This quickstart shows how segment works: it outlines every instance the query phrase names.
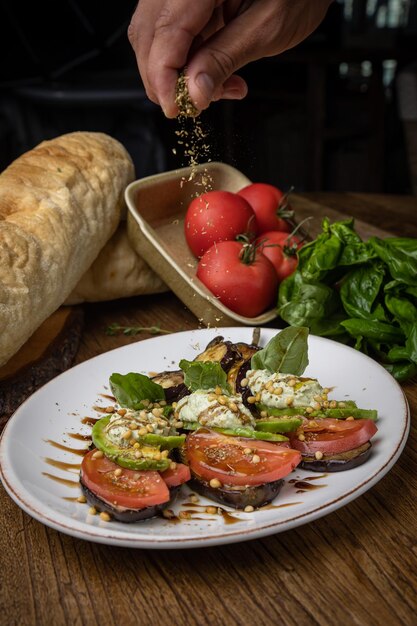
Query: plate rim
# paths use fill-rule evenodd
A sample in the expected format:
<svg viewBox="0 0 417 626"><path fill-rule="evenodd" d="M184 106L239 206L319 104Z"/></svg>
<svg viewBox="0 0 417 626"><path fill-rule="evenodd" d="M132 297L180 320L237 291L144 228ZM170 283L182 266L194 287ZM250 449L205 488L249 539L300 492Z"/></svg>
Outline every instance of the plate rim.
<svg viewBox="0 0 417 626"><path fill-rule="evenodd" d="M368 360L390 379L400 393L400 397L403 402L403 412L404 424L400 439L382 466L378 466L373 473L354 487L334 498L329 502L320 504L307 511L283 520L267 521L260 527L232 531L216 536L161 538L151 536L146 538L121 536L120 531L111 532L111 528L106 526L106 535L97 534L97 527L92 531L75 529L63 521L57 521L56 517L67 518L63 513L57 512L54 519L37 508L32 502L28 503L16 487L17 482L22 491L28 494L31 500L38 501L16 478L11 480L9 474L14 472L12 467L5 467L5 450L8 432L15 417L19 415L26 405L34 396L45 392L45 388L52 384L59 378L64 377L71 371L111 353L135 347L146 342L165 338L164 336L154 337L117 347L92 357L73 366L38 389L22 403L9 419L0 437L0 478L5 490L15 503L29 515L52 529L80 539L97 543L142 549L178 549L216 546L259 538L292 529L320 518L349 503L375 485L394 466L405 446L410 430L410 410L405 392L399 384L378 362L350 347L328 338L310 334L309 337L352 351ZM171 333L175 336L198 334L202 332L209 334L215 333L224 334L249 330L249 328L230 327L193 329ZM270 333L279 333L282 329L266 328L259 329ZM308 522L303 521L308 516ZM279 529L285 524L285 529Z"/></svg>

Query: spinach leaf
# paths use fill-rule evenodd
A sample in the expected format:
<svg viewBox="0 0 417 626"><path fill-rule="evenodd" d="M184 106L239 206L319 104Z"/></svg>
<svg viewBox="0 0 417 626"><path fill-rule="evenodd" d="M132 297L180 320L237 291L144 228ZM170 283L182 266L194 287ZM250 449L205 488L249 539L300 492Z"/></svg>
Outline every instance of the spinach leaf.
<svg viewBox="0 0 417 626"><path fill-rule="evenodd" d="M417 364L417 321L411 328L408 333L405 346L409 356L410 360Z"/></svg>
<svg viewBox="0 0 417 626"><path fill-rule="evenodd" d="M338 265L339 258L342 250L342 241L336 236L329 232L319 236L313 243L314 245L309 244L300 249L298 253L299 263L299 269L305 282L316 283L324 279L327 273Z"/></svg>
<svg viewBox="0 0 417 626"><path fill-rule="evenodd" d="M137 373L129 373L125 375L117 373L113 373L109 381L112 392L120 406L137 410L144 408L143 400L147 399L153 402L165 399L165 393L163 387L154 382L147 376Z"/></svg>
<svg viewBox="0 0 417 626"><path fill-rule="evenodd" d="M348 273L341 285L340 294L344 309L350 317L366 319L377 319L381 321L388 321L387 317L383 308L379 302L374 308L374 304L381 291L385 275L385 270L384 265L380 262L371 262L356 268Z"/></svg>
<svg viewBox="0 0 417 626"><path fill-rule="evenodd" d="M376 237L372 237L368 243L372 246L376 253L387 265L392 278L409 286L417 287L417 239L407 238L389 238L382 240Z"/></svg>
<svg viewBox="0 0 417 626"><path fill-rule="evenodd" d="M328 318L324 318L317 320L312 320L310 324L310 332L315 335L333 338L342 343L348 343L350 335L346 331L340 323L346 319L346 314L338 313L333 316Z"/></svg>
<svg viewBox="0 0 417 626"><path fill-rule="evenodd" d="M409 362L399 362L401 363L387 364L383 364L384 368L393 375L394 378L400 382L404 381L412 377L417 374L417 364Z"/></svg>
<svg viewBox="0 0 417 626"><path fill-rule="evenodd" d="M283 330L270 340L264 348L253 355L251 362L251 369L265 369L272 373L278 372L283 373L287 373L299 376L303 373L308 364L308 345L307 341L309 332L308 328L291 326Z"/></svg>
<svg viewBox="0 0 417 626"><path fill-rule="evenodd" d="M342 266L349 266L364 263L372 258L376 256L376 254L373 249L369 247L367 243L363 242L354 229L354 220L350 219L333 223L330 227L331 232L338 237L344 243L339 257L338 264Z"/></svg>
<svg viewBox="0 0 417 626"><path fill-rule="evenodd" d="M415 287L410 286L405 289L405 293L412 296L417 299L417 286Z"/></svg>
<svg viewBox="0 0 417 626"><path fill-rule="evenodd" d="M226 373L218 362L208 361L190 361L182 359L179 364L180 368L184 371L184 383L191 391L215 389L218 385L225 393L230 393L230 387L227 381L227 377Z"/></svg>
<svg viewBox="0 0 417 626"><path fill-rule="evenodd" d="M293 326L310 326L314 321L330 317L340 306L340 301L337 292L323 283L312 284L304 281L302 275L296 272L284 282L292 280L289 286L291 290L291 297L288 297L288 293L284 290L279 292L278 308L278 312L281 318L289 324Z"/></svg>
<svg viewBox="0 0 417 626"><path fill-rule="evenodd" d="M411 301L406 298L394 295L388 292L385 297L385 303L387 308L399 324L405 334L408 334L412 328L414 324L417 324L417 308Z"/></svg>
<svg viewBox="0 0 417 626"><path fill-rule="evenodd" d="M404 335L400 329L394 325L383 322L355 318L351 318L340 323L354 338L361 337L379 342L384 344L397 343L404 340Z"/></svg>
<svg viewBox="0 0 417 626"><path fill-rule="evenodd" d="M292 275L281 283L278 296L277 310L282 319L294 327L308 327L312 333L333 338L338 341L349 344L381 362L398 380L403 380L414 371L417 355L417 239L392 237L384 240L374 237L365 243L355 231L353 219L332 223L326 217L322 224L322 231L316 239L300 249L298 253L298 268Z"/></svg>
<svg viewBox="0 0 417 626"><path fill-rule="evenodd" d="M388 352L386 356L386 362L390 363L394 363L400 361L407 360L409 359L409 355L408 351L405 346L394 345Z"/></svg>

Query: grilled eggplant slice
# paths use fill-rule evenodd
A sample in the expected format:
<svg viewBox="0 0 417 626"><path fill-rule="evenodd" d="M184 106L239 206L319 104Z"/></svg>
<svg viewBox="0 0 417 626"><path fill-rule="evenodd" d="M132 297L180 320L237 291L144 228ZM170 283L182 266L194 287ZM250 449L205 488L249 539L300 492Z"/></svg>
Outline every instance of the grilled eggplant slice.
<svg viewBox="0 0 417 626"><path fill-rule="evenodd" d="M164 388L166 401L170 404L179 400L190 393L190 392L184 383L184 374L182 370L178 370L174 371L164 371L152 377L152 381L160 385Z"/></svg>
<svg viewBox="0 0 417 626"><path fill-rule="evenodd" d="M372 445L369 441L361 446L352 450L332 455L324 455L322 459L318 460L313 456L307 456L303 455L299 467L308 470L322 473L342 471L354 468L365 462L370 457Z"/></svg>
<svg viewBox="0 0 417 626"><path fill-rule="evenodd" d="M253 344L237 343L236 347L242 357L231 367L228 373L228 382L234 393L241 394L244 404L248 407L247 399L251 394L248 387L242 387L241 382L246 376L247 371L251 368L251 358L259 349L259 347Z"/></svg>
<svg viewBox="0 0 417 626"><path fill-rule="evenodd" d="M209 483L197 477L194 477L186 484L193 490L199 494L217 502L233 508L243 510L248 506L252 506L258 508L270 503L278 494L283 484L283 479L255 486L251 485L243 487L231 486L223 486L219 488L212 488Z"/></svg>
<svg viewBox="0 0 417 626"><path fill-rule="evenodd" d="M229 341L225 341L222 336L219 336L210 341L205 350L194 359L196 361L212 361L219 362L222 368L227 373L233 365L241 356L235 344Z"/></svg>
<svg viewBox="0 0 417 626"><path fill-rule="evenodd" d="M197 361L212 361L219 362L224 371L227 372L239 361L243 362L241 354L236 345L229 341L225 341L221 335L211 340L203 352L198 355L194 360ZM164 371L152 377L153 381L159 384L164 388L166 399L168 403L176 402L185 396L190 394L190 392L184 383L184 374L180 369L173 371Z"/></svg>
<svg viewBox="0 0 417 626"><path fill-rule="evenodd" d="M101 512L102 511L109 513L114 520L129 523L148 519L156 516L164 510L172 505L179 491L181 486L173 487L169 489L171 497L169 501L155 506L150 506L140 509L130 509L109 504L94 493L83 483L82 478L80 478L80 482L82 490L89 504Z"/></svg>

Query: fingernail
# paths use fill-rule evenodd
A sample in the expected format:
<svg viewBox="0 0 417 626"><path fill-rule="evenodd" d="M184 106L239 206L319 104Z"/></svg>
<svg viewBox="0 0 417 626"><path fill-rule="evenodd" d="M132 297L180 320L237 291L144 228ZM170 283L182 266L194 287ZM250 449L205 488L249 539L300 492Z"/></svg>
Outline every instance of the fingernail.
<svg viewBox="0 0 417 626"><path fill-rule="evenodd" d="M194 80L196 84L208 101L210 101L212 98L214 90L214 83L212 78L208 74L204 73L199 73Z"/></svg>
<svg viewBox="0 0 417 626"><path fill-rule="evenodd" d="M225 89L222 94L221 98L224 99L235 99L239 100L244 98L246 94L241 91L243 90L239 89L235 89L231 88L229 89Z"/></svg>

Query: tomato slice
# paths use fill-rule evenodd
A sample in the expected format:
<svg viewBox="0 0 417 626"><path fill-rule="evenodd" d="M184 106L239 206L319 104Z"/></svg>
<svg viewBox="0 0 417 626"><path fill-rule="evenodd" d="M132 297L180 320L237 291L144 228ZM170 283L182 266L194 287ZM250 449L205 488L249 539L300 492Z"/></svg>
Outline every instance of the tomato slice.
<svg viewBox="0 0 417 626"><path fill-rule="evenodd" d="M81 478L86 487L101 499L113 506L119 506L132 509L139 509L164 503L169 501L170 497L168 486L161 476L158 471L138 471L122 468L105 457L94 458L94 449L84 456L81 466ZM122 473L119 477L114 471L122 469Z"/></svg>
<svg viewBox="0 0 417 626"><path fill-rule="evenodd" d="M161 476L169 488L178 486L189 481L191 477L191 473L189 467L184 464L177 463L175 469L168 468L168 469L160 473Z"/></svg>
<svg viewBox="0 0 417 626"><path fill-rule="evenodd" d="M207 429L199 429L186 438L186 453L192 472L203 480L208 481L216 477L223 485L257 485L275 481L287 475L297 466L301 459L300 453L289 448L288 444L273 444L268 442L238 437L225 436Z"/></svg>
<svg viewBox="0 0 417 626"><path fill-rule="evenodd" d="M327 418L308 421L300 427L294 435L290 436L290 445L294 448L298 450L304 455L311 455L318 451L329 455L351 450L360 446L370 440L373 435L377 432L377 428L371 419L342 420ZM300 435L304 436L304 440L299 439Z"/></svg>

